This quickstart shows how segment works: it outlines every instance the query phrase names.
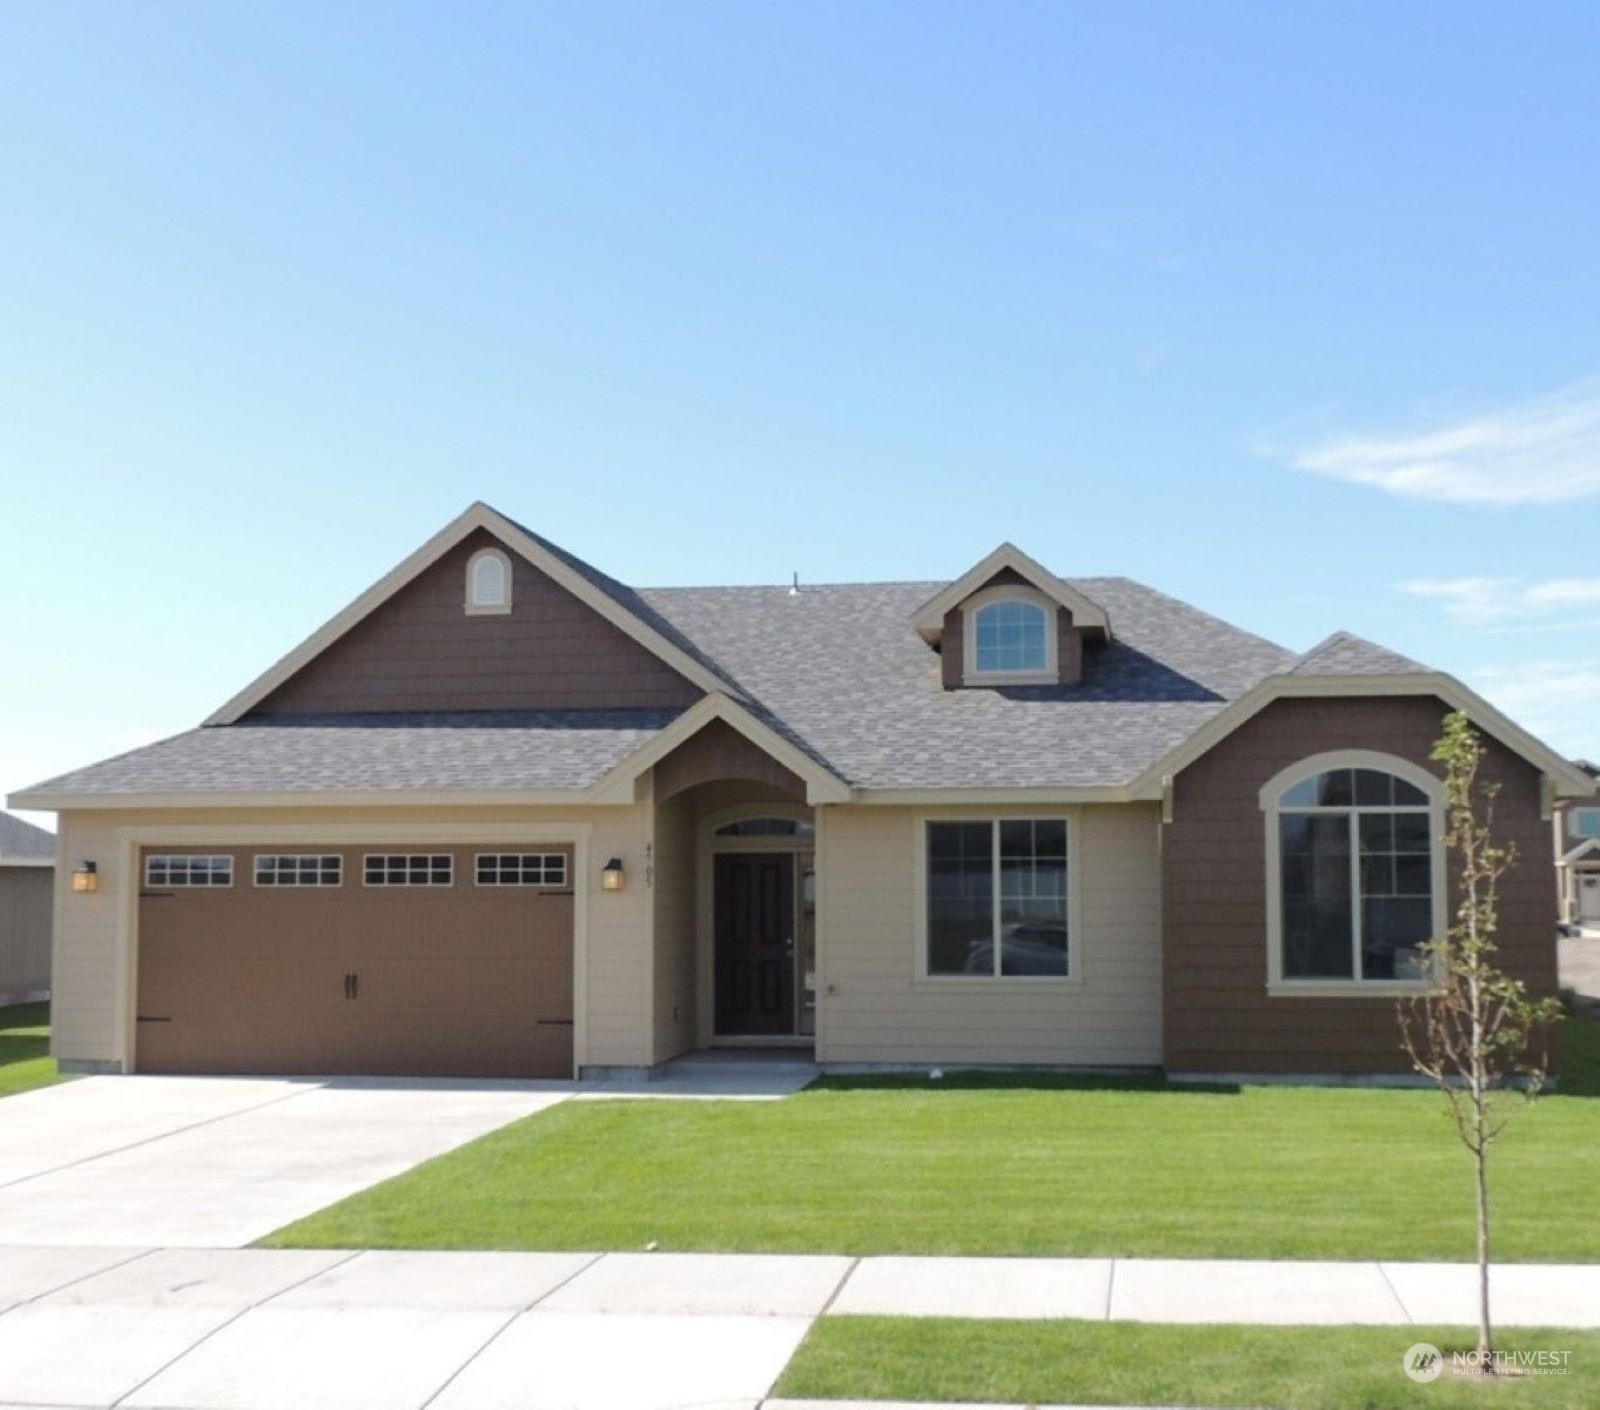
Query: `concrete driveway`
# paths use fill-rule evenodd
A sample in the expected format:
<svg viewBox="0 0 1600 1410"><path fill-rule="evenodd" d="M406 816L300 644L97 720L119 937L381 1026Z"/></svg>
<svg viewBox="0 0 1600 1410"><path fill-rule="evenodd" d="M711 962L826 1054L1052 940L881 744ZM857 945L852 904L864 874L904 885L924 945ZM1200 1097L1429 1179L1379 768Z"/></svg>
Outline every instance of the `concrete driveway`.
<svg viewBox="0 0 1600 1410"><path fill-rule="evenodd" d="M431 1080L321 1080L131 1076L91 1077L0 1101L0 1245L237 1248L333 1202L564 1098L568 1090L556 1084Z"/></svg>

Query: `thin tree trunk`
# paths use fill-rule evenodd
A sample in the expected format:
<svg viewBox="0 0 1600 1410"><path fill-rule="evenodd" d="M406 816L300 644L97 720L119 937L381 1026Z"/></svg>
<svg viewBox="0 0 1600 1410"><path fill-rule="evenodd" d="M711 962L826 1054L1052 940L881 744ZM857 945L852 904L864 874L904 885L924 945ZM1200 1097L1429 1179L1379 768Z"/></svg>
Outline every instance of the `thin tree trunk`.
<svg viewBox="0 0 1600 1410"><path fill-rule="evenodd" d="M1490 1315L1489 1270L1490 1260L1490 1233L1487 1172L1488 1150L1481 1142L1480 1133L1480 1143L1475 1155L1477 1210L1477 1239L1479 1307L1478 1350L1481 1372L1488 1374L1493 1372Z"/></svg>

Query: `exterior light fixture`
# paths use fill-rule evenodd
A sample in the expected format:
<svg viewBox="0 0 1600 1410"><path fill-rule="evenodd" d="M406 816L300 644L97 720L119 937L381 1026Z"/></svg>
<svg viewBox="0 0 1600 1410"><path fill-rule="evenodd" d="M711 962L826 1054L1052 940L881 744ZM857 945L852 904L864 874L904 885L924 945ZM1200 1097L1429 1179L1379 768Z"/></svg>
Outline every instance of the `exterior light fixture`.
<svg viewBox="0 0 1600 1410"><path fill-rule="evenodd" d="M83 894L98 891L98 877L97 864L93 861L83 861L72 872L72 890Z"/></svg>
<svg viewBox="0 0 1600 1410"><path fill-rule="evenodd" d="M603 869L601 875L602 887L605 891L616 892L624 890L625 874L621 858L613 857L608 862Z"/></svg>

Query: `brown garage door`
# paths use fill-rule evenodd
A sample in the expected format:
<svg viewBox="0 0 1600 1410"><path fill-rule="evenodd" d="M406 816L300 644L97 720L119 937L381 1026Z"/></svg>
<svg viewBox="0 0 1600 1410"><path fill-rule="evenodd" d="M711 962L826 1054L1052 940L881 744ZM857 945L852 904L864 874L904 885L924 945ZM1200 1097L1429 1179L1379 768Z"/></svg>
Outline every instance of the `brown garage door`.
<svg viewBox="0 0 1600 1410"><path fill-rule="evenodd" d="M137 1068L148 1072L570 1077L573 1007L573 860L570 846L496 847L147 848L142 855L138 947Z"/></svg>

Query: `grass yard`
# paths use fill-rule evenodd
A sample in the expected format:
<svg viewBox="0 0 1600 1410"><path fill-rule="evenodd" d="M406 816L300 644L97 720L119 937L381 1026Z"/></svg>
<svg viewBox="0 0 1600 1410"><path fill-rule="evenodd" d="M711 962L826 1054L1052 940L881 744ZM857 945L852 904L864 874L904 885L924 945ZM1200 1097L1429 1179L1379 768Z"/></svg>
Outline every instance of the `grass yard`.
<svg viewBox="0 0 1600 1410"><path fill-rule="evenodd" d="M568 1103L514 1124L276 1232L269 1246L628 1250L655 1243L665 1250L792 1252L1306 1258L1470 1259L1473 1255L1471 1169L1434 1091L1254 1087L1196 1090L1162 1084L974 1075L934 1083L906 1078L831 1079L778 1102L614 1101ZM1508 1261L1600 1261L1600 1027L1566 1023L1567 1088L1518 1116L1495 1155L1496 1258Z"/></svg>
<svg viewBox="0 0 1600 1410"><path fill-rule="evenodd" d="M0 1098L63 1080L55 1062L48 1056L49 1036L49 1005L44 1003L0 1007Z"/></svg>
<svg viewBox="0 0 1600 1410"><path fill-rule="evenodd" d="M1133 1323L992 1321L835 1316L819 1319L778 1382L775 1395L800 1399L854 1398L916 1401L1225 1406L1294 1406L1302 1410L1493 1407L1575 1410L1600 1404L1600 1331L1511 1329L1499 1334L1498 1349L1504 1352L1567 1351L1571 1373L1482 1380L1446 1375L1429 1384L1415 1384L1402 1373L1401 1356L1415 1342L1430 1342L1445 1352L1472 1349L1476 1336L1467 1328L1183 1326Z"/></svg>

